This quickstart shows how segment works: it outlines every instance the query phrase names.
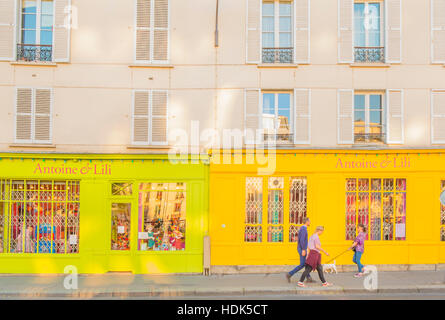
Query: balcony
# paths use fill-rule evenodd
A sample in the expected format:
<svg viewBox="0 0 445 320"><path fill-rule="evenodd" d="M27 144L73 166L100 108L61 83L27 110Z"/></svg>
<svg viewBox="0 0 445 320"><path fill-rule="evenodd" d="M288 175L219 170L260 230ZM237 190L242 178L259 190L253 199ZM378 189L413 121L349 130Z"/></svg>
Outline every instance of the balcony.
<svg viewBox="0 0 445 320"><path fill-rule="evenodd" d="M52 62L52 45L45 45L23 44L17 44L17 61L34 62Z"/></svg>
<svg viewBox="0 0 445 320"><path fill-rule="evenodd" d="M354 51L355 62L362 63L384 63L385 59L385 52L384 47L356 47L355 46Z"/></svg>
<svg viewBox="0 0 445 320"><path fill-rule="evenodd" d="M263 48L262 51L262 62L265 63L283 63L288 64L293 63L293 48Z"/></svg>
<svg viewBox="0 0 445 320"><path fill-rule="evenodd" d="M355 133L354 138L355 143L385 143L386 137L387 136L383 133Z"/></svg>

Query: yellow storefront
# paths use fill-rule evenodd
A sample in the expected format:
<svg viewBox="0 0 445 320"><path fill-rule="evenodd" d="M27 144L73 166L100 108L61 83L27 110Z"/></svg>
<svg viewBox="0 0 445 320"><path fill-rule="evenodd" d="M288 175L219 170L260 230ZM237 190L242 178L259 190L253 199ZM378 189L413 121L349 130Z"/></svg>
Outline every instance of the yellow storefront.
<svg viewBox="0 0 445 320"><path fill-rule="evenodd" d="M208 159L199 160L187 158L170 161L167 155L84 155L62 154L0 154L0 273L62 273L75 270L80 273L126 272L138 273L164 273L203 272L203 238L208 232Z"/></svg>
<svg viewBox="0 0 445 320"><path fill-rule="evenodd" d="M255 152L243 150L224 154L214 152L210 168L210 229L213 266L265 266L292 265L298 262L296 238L304 216L311 218L310 234L320 224L326 228L321 240L324 248L333 256L347 249L355 235L356 225L362 223L368 226L368 238L362 263L380 265L395 264L445 264L445 207L440 204L440 192L445 189L445 150L352 151L348 150L279 150L258 156ZM337 259L337 265L352 265L352 253L348 253Z"/></svg>

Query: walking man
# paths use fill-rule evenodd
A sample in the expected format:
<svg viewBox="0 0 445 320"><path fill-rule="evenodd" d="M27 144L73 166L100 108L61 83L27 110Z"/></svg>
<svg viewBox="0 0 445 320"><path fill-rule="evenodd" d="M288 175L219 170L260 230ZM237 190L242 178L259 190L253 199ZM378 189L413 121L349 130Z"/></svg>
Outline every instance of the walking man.
<svg viewBox="0 0 445 320"><path fill-rule="evenodd" d="M310 226L310 222L309 218L305 217L303 220L303 226L299 229L298 236L298 245L297 250L299 254L300 258L300 264L291 271L290 272L286 274L286 278L290 284L291 277L296 273L304 268L305 268L305 264L308 252L307 253L308 243L308 232L307 228ZM314 280L308 274L307 278L307 282L314 282Z"/></svg>

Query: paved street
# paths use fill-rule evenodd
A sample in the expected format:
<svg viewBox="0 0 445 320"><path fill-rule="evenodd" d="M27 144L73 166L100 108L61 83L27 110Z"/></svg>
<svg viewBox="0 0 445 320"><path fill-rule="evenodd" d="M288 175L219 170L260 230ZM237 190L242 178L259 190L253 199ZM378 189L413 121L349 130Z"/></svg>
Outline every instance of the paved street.
<svg viewBox="0 0 445 320"><path fill-rule="evenodd" d="M244 299L269 299L273 298L286 299L310 299L314 297L325 299L348 299L354 297L366 299L371 298L395 298L408 296L414 299L428 296L441 299L445 292L445 271L408 271L404 272L378 272L378 290L372 293L364 288L364 278L354 278L352 273L328 274L327 279L335 285L328 288L321 287L320 283L309 284L307 288L297 288L296 283L288 283L283 274L273 274L215 275L208 277L200 275L142 275L122 274L82 275L78 276L78 290L68 290L63 287L65 275L0 275L0 298L64 298L87 299L115 298L148 299L183 299L187 298L200 299L210 298L215 299L237 298Z"/></svg>

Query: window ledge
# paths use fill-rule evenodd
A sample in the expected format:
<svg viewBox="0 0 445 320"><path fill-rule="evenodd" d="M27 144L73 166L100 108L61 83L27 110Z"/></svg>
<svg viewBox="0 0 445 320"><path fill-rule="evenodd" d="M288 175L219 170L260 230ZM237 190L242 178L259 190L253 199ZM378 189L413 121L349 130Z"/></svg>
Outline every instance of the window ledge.
<svg viewBox="0 0 445 320"><path fill-rule="evenodd" d="M129 145L128 144L127 149L170 149L173 147L169 145Z"/></svg>
<svg viewBox="0 0 445 320"><path fill-rule="evenodd" d="M30 62L18 61L14 61L9 64L14 65L31 66L36 66L53 67L57 67L57 63L51 62Z"/></svg>
<svg viewBox="0 0 445 320"><path fill-rule="evenodd" d="M8 146L11 148L56 148L56 145L52 144L35 144L19 143L15 143Z"/></svg>
<svg viewBox="0 0 445 320"><path fill-rule="evenodd" d="M298 68L299 65L297 64L292 64L294 63L289 64L281 63L273 63L269 64L267 63L265 64L258 64L257 67L260 68Z"/></svg>
<svg viewBox="0 0 445 320"><path fill-rule="evenodd" d="M129 67L132 68L164 68L168 69L170 68L174 68L174 66L170 64L130 64Z"/></svg>
<svg viewBox="0 0 445 320"><path fill-rule="evenodd" d="M371 68L388 68L392 65L385 63L352 63L351 62L350 67L354 67Z"/></svg>

